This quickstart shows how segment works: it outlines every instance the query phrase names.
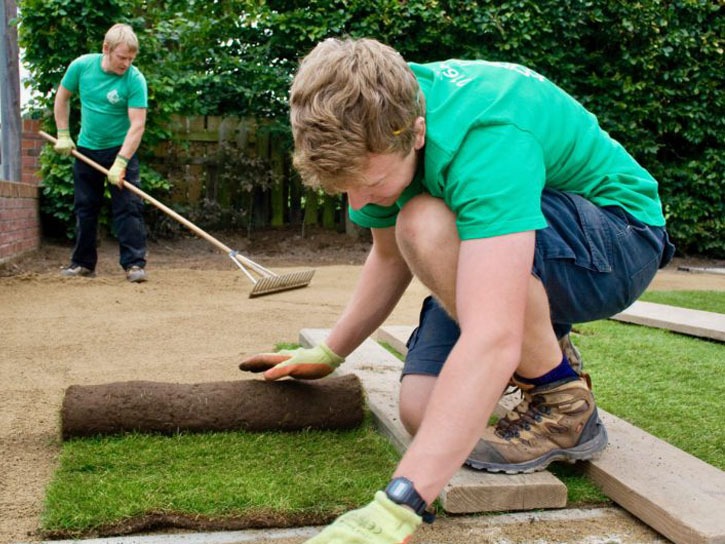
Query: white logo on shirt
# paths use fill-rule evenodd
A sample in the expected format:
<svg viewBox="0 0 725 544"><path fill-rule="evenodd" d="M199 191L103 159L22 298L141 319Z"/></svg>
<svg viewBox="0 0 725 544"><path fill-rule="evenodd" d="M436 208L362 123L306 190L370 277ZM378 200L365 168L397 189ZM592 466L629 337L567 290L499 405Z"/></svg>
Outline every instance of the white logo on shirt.
<svg viewBox="0 0 725 544"><path fill-rule="evenodd" d="M456 61L456 68L453 64L445 63L441 63L441 75L446 78L452 83L459 87L463 87L472 81L472 78L466 74L463 70L467 64L473 64L478 61ZM516 64L504 62L500 62L482 61L487 64L516 72L526 77L534 78L539 81L545 81L544 77L529 68Z"/></svg>
<svg viewBox="0 0 725 544"><path fill-rule="evenodd" d="M441 75L446 78L447 78L454 84L459 87L463 87L473 80L446 62L441 65L442 70Z"/></svg>
<svg viewBox="0 0 725 544"><path fill-rule="evenodd" d="M489 62L489 64L497 66L509 70L514 71L522 75L527 77L531 77L540 81L544 81L544 77L532 70L526 67L519 65L511 63L503 62Z"/></svg>
<svg viewBox="0 0 725 544"><path fill-rule="evenodd" d="M112 104L114 104L118 103L121 99L121 98L117 90L114 89L108 93L107 93L106 97L108 101Z"/></svg>

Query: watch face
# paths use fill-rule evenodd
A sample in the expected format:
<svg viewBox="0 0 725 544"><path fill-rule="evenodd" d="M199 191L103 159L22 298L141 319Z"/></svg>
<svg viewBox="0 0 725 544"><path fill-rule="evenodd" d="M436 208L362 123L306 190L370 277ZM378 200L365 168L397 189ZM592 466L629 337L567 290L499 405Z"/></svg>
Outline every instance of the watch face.
<svg viewBox="0 0 725 544"><path fill-rule="evenodd" d="M392 480L385 489L387 496L395 503L408 506L413 509L416 513L420 514L426 508L426 504L415 489L413 483L405 477L400 477Z"/></svg>
<svg viewBox="0 0 725 544"><path fill-rule="evenodd" d="M428 523L432 523L436 515L426 511L427 505L415 488L413 483L405 477L399 477L392 480L385 489L386 494L390 500L397 504L408 506L417 514L422 517L424 522Z"/></svg>
<svg viewBox="0 0 725 544"><path fill-rule="evenodd" d="M387 491L388 495L392 498L396 498L400 500L406 499L413 488L411 482L403 479L398 478L390 482Z"/></svg>

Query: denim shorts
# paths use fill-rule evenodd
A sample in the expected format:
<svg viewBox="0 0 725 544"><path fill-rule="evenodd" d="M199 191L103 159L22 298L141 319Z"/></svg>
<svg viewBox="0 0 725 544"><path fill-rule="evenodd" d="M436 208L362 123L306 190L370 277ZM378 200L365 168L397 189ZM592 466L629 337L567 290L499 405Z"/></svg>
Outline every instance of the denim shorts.
<svg viewBox="0 0 725 544"><path fill-rule="evenodd" d="M647 287L658 270L668 264L675 251L664 228L647 226L617 206L598 207L579 195L549 190L545 190L542 196L542 210L549 226L536 232L535 252L532 273L542 281L548 295L554 331L559 339L570 332L572 324L607 318L621 311L633 303ZM427 297L423 302L418 325L407 342L408 349L403 374L424 374L437 376L460 334L459 328L433 297Z"/></svg>

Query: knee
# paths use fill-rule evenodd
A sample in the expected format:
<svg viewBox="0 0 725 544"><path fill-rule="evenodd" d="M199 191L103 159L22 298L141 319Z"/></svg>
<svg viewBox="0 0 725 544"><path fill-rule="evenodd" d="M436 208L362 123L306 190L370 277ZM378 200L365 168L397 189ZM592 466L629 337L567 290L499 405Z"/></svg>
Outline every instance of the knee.
<svg viewBox="0 0 725 544"><path fill-rule="evenodd" d="M411 435L415 435L421 424L426 407L435 382L435 377L424 375L405 375L401 383L401 387L399 397L399 414L401 422L405 428Z"/></svg>
<svg viewBox="0 0 725 544"><path fill-rule="evenodd" d="M399 212L396 222L396 237L399 247L411 250L421 250L427 247L435 248L449 242L449 237L455 232L455 217L444 201L426 194L420 194L408 201Z"/></svg>
<svg viewBox="0 0 725 544"><path fill-rule="evenodd" d="M74 197L74 207L76 214L83 216L95 216L100 212L101 202L91 194L77 193Z"/></svg>
<svg viewBox="0 0 725 544"><path fill-rule="evenodd" d="M414 436L419 428L422 421L422 410L401 402L399 408L399 414L401 422L408 433L412 436Z"/></svg>

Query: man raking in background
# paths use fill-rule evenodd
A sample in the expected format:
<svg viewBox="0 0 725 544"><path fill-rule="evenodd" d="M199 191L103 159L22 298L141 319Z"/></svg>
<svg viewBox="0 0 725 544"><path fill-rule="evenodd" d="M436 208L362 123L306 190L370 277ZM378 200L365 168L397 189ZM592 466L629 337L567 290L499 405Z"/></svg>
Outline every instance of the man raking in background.
<svg viewBox="0 0 725 544"><path fill-rule="evenodd" d="M138 40L130 25L116 24L109 29L105 36L101 54L88 54L75 59L69 66L60 84L55 98L54 113L58 132L55 150L67 155L76 147L70 133L69 123L71 95L79 93L81 108L81 127L78 139L78 151L109 170L113 226L119 241L120 263L130 282L146 282L146 232L143 217L143 203L140 197L123 189L123 180L139 187L140 179L137 152L145 129L148 93L145 78L132 64L139 50ZM105 175L79 159L74 164L74 209L76 217L76 240L70 265L60 273L66 277L94 276L98 257L96 245L98 223L105 187Z"/></svg>

